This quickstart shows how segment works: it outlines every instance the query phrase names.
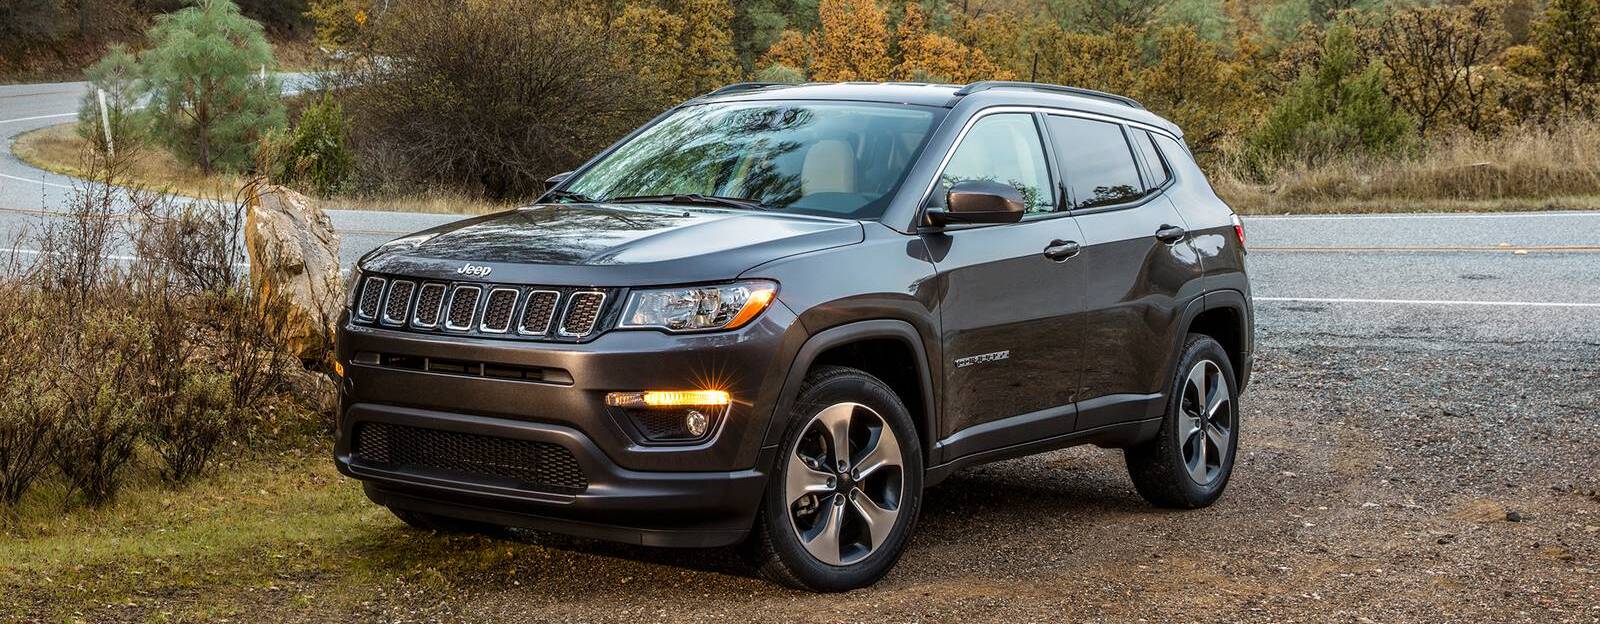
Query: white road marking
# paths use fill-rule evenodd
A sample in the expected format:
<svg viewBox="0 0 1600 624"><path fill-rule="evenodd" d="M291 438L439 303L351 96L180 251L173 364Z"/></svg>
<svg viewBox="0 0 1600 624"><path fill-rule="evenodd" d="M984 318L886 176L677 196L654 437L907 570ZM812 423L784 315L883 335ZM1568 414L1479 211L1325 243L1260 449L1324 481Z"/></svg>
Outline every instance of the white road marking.
<svg viewBox="0 0 1600 624"><path fill-rule="evenodd" d="M1567 211L1563 212L1542 212L1439 214L1355 214L1333 215L1240 215L1247 222L1252 220L1271 221L1319 220L1394 220L1417 219L1500 219L1578 217L1600 217L1600 211L1590 211L1580 212Z"/></svg>
<svg viewBox="0 0 1600 624"><path fill-rule="evenodd" d="M4 178L51 187L66 189L72 189L72 186L21 177L0 173L0 178Z"/></svg>
<svg viewBox="0 0 1600 624"><path fill-rule="evenodd" d="M1253 297L1253 301L1264 302L1336 303L1380 304L1457 306L1493 306L1559 308L1600 308L1600 303L1568 302L1483 301L1465 300L1426 300L1402 299L1333 298L1272 297Z"/></svg>
<svg viewBox="0 0 1600 624"><path fill-rule="evenodd" d="M64 113L29 117L4 120L0 120L0 124L22 122L64 117L76 117L79 113L74 112L70 113Z"/></svg>

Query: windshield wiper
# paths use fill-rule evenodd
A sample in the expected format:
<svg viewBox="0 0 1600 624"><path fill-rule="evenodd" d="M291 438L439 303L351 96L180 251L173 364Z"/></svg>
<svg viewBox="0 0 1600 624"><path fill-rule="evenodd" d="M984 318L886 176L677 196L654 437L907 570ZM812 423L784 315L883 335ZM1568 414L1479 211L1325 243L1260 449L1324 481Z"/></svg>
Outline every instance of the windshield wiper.
<svg viewBox="0 0 1600 624"><path fill-rule="evenodd" d="M583 194L565 190L553 190L545 193L545 198L552 200L567 200L573 203L594 203L595 200Z"/></svg>
<svg viewBox="0 0 1600 624"><path fill-rule="evenodd" d="M712 196L695 193L689 194L652 195L611 198L604 200L609 203L651 203L674 204L717 205L740 209L768 211L774 208L755 200L718 196Z"/></svg>

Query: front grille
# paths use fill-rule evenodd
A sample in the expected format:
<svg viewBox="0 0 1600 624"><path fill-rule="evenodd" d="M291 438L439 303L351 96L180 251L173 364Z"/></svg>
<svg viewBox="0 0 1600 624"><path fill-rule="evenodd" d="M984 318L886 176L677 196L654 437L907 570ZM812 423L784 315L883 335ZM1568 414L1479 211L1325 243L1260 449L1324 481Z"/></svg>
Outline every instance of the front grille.
<svg viewBox="0 0 1600 624"><path fill-rule="evenodd" d="M559 293L552 291L533 291L529 296L525 306L519 330L523 335L547 335L550 331L559 298Z"/></svg>
<svg viewBox="0 0 1600 624"><path fill-rule="evenodd" d="M563 493L578 493L587 487L586 476L572 453L558 444L447 431L383 423L360 423L355 433L354 454L360 463L376 467L430 470L513 481L525 489Z"/></svg>
<svg viewBox="0 0 1600 624"><path fill-rule="evenodd" d="M472 322L476 313L478 300L481 293L481 288L476 286L458 286L451 296L446 324L447 329L464 330L472 328Z"/></svg>
<svg viewBox="0 0 1600 624"><path fill-rule="evenodd" d="M385 325L403 325L407 320L407 314L409 310L411 297L415 289L415 283L410 281L396 280L390 285L389 292L385 306L382 320Z"/></svg>
<svg viewBox="0 0 1600 624"><path fill-rule="evenodd" d="M444 284L431 283L424 285L421 289L416 306L413 324L423 328L432 328L438 325L446 291Z"/></svg>
<svg viewBox="0 0 1600 624"><path fill-rule="evenodd" d="M486 332L495 333L506 333L510 328L518 297L518 293L515 289L499 288L490 292L485 309L481 329Z"/></svg>
<svg viewBox="0 0 1600 624"><path fill-rule="evenodd" d="M382 301L382 297L385 279L376 277L368 277L363 284L357 311L360 318L371 320L377 317Z"/></svg>
<svg viewBox="0 0 1600 624"><path fill-rule="evenodd" d="M364 276L351 317L354 323L422 333L446 331L488 338L531 340L558 342L586 342L616 321L616 306L612 304L618 291L586 287L561 286L557 287L445 281L428 281L400 275Z"/></svg>
<svg viewBox="0 0 1600 624"><path fill-rule="evenodd" d="M572 295L569 301L566 313L562 322L561 331L562 335L578 337L587 335L592 332L598 319L600 310L605 297L604 293L596 292L580 292Z"/></svg>

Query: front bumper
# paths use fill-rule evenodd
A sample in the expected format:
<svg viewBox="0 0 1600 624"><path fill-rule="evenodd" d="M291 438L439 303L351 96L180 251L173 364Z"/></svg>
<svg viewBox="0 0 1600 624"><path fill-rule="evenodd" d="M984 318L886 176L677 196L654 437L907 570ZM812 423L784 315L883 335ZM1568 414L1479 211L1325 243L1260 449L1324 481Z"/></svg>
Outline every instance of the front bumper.
<svg viewBox="0 0 1600 624"><path fill-rule="evenodd" d="M366 495L378 504L448 516L639 544L663 546L719 546L736 542L748 533L759 505L771 459L762 444L785 374L805 334L786 307L774 305L756 322L735 332L680 335L649 331L613 331L585 344L548 344L412 333L340 323L337 354L344 371L335 458L340 472L365 482ZM369 423L557 445L574 457L586 481L576 490L542 489L466 472L366 461L353 448L359 427ZM604 404L605 394L616 390L726 388L734 401L707 440L690 445L662 446L642 444ZM547 382L453 375L357 363L372 362L371 354L437 358L565 372Z"/></svg>

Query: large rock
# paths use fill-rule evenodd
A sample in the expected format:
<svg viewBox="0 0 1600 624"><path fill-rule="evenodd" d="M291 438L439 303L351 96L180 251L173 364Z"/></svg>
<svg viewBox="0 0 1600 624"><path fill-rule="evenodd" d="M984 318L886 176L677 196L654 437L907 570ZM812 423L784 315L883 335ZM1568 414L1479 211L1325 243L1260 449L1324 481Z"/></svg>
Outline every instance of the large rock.
<svg viewBox="0 0 1600 624"><path fill-rule="evenodd" d="M309 198L282 186L262 185L249 205L245 229L245 239L250 261L251 281L257 293L287 305L287 316L283 336L292 352L307 362L320 362L329 358L334 328L343 304L338 237L327 215Z"/></svg>

